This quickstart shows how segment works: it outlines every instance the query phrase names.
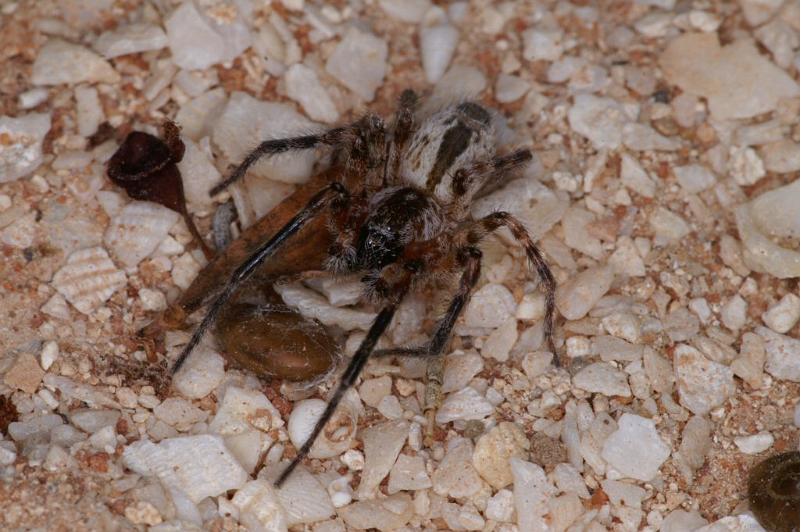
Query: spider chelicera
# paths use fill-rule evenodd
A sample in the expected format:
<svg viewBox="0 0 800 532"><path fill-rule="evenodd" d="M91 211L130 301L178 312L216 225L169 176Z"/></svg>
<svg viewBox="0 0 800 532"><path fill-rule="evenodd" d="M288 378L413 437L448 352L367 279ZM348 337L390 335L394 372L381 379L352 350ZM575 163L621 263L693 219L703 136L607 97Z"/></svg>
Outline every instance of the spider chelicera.
<svg viewBox="0 0 800 532"><path fill-rule="evenodd" d="M349 388L353 386L371 355L401 355L441 359L455 324L479 278L482 254L478 246L483 238L500 227L507 227L524 249L543 286L545 297L544 333L549 350L556 355L553 340L556 284L550 269L521 222L506 212L496 212L478 220L473 220L468 212L475 195L532 158L529 150L523 149L499 156L495 154L495 133L490 112L475 102L454 103L418 121L414 118L418 96L408 89L399 98L398 108L388 128L380 117L369 114L351 124L319 134L265 141L253 150L226 180L210 191L214 195L244 176L249 167L262 157L321 146L331 147L334 181L325 186L289 222L242 263L209 306L205 316L171 368L174 375L219 315L225 305L248 278L310 219L324 215L333 240L325 267L333 273L361 273L366 296L381 308L343 374L324 411L306 442L275 482L279 487L307 454ZM406 294L441 279L460 275L456 291L443 317L437 323L430 340L425 346L377 352L375 347Z"/></svg>

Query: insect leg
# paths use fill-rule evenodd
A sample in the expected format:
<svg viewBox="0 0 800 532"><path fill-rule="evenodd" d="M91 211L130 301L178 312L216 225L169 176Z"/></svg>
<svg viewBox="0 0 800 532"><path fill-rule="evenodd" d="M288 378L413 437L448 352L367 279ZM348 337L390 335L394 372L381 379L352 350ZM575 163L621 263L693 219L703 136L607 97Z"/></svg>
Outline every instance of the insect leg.
<svg viewBox="0 0 800 532"><path fill-rule="evenodd" d="M468 230L467 238L469 242L475 244L487 234L503 226L508 227L515 239L522 245L531 264L535 268L542 283L545 294L545 309L544 332L546 341L549 349L554 355L554 363L557 367L560 363L553 337L554 333L556 281L546 261L521 222L510 214L506 212L495 212L477 221L472 229Z"/></svg>
<svg viewBox="0 0 800 532"><path fill-rule="evenodd" d="M308 454L315 441L327 423L331 418L346 392L353 386L373 351L379 339L390 323L396 311L398 304L407 290L407 286L402 286L399 293L393 300L382 309L371 326L361 344L349 363L343 374L339 383L322 414L308 438L298 451L296 455L288 466L280 475L275 482L276 487L280 487L296 467Z"/></svg>
<svg viewBox="0 0 800 532"><path fill-rule="evenodd" d="M171 371L173 375L178 371L192 351L198 344L209 327L214 323L223 307L239 288L265 260L269 258L287 239L295 233L309 220L315 216L334 199L348 196L346 190L340 183L331 183L314 195L307 205L270 239L249 256L234 272L222 291L211 304L203 320L197 328L177 359Z"/></svg>
<svg viewBox="0 0 800 532"><path fill-rule="evenodd" d="M406 89L401 93L398 103L398 108L395 114L392 132L392 142L388 145L389 155L387 158L387 164L384 177L384 184L394 184L398 177L398 172L401 160L401 154L404 150L406 144L411 137L414 129L414 111L417 104L418 98L415 92L410 89Z"/></svg>
<svg viewBox="0 0 800 532"><path fill-rule="evenodd" d="M521 149L505 155L496 157L489 161L478 161L468 167L459 169L454 175L451 184L454 201L460 211L466 211L471 204L473 197L488 184L497 180L505 174L524 164L531 159L532 155L529 149Z"/></svg>
<svg viewBox="0 0 800 532"><path fill-rule="evenodd" d="M348 128L333 128L324 134L316 135L311 135L281 139L272 139L263 142L250 152L227 179L213 187L209 193L212 197L242 178L250 167L261 158L289 151L311 149L321 144L330 145L339 142Z"/></svg>

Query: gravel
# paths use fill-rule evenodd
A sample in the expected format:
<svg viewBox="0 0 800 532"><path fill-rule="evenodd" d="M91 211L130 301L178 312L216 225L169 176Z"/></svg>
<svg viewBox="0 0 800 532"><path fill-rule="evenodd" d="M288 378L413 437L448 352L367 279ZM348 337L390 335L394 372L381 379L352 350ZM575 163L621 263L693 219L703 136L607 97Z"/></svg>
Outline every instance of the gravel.
<svg viewBox="0 0 800 532"><path fill-rule="evenodd" d="M48 2L15 2L0 12L5 67L0 77L0 279L0 422L14 406L8 430L0 436L0 478L5 487L0 528L211 530L363 529L546 530L759 530L742 497L748 469L766 456L795 448L800 428L799 253L800 155L796 126L800 112L798 11L792 3L759 0L686 6L673 0L638 0L627 11L601 9L591 3L433 2L429 0L325 3L311 0L189 2L148 4L103 0L60 11ZM218 205L230 202L237 214L224 224L235 235L262 217L327 164L328 147L280 155L254 164L246 179L213 198L207 194L259 141L315 133L373 111L391 123L396 98L408 86L421 94L418 120L454 100L473 98L492 105L498 153L532 147L532 162L492 184L470 208L474 219L504 209L520 219L549 262L558 284L556 342L560 366L544 348L542 286L511 234L503 229L484 241L484 269L446 354L441 401L429 425L425 360L385 357L371 361L311 455L280 490L270 484L318 419L335 378L300 386L261 379L227 361L210 335L173 379L163 369L187 340L184 332L169 331L163 340L138 333L174 303L207 263L176 214L155 204L131 200L104 177L104 163L131 128L155 132L166 117L178 121L187 150L180 164L189 210L206 238ZM355 278L315 278L277 286L284 300L325 324L347 349L357 344L377 314ZM403 303L380 348L425 345L453 290L443 282Z"/></svg>

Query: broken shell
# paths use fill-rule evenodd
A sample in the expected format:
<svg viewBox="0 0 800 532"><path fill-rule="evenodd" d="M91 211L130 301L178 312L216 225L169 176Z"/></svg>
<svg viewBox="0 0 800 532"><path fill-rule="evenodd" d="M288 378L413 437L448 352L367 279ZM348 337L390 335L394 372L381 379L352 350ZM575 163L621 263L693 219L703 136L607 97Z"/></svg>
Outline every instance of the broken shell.
<svg viewBox="0 0 800 532"><path fill-rule="evenodd" d="M69 257L66 264L54 275L52 283L56 290L61 294L77 309L87 315L107 301L115 291L126 285L127 281L125 273L117 269L106 251L101 246L73 252Z"/></svg>
<svg viewBox="0 0 800 532"><path fill-rule="evenodd" d="M152 202L134 201L125 206L112 220L104 236L104 243L118 261L126 267L135 267L141 261L152 253L164 239L180 217L177 213L167 208Z"/></svg>
<svg viewBox="0 0 800 532"><path fill-rule="evenodd" d="M309 524L324 520L335 514L335 509L325 488L316 477L303 467L299 465L276 492L281 505L285 511L288 526L292 527L299 524ZM258 477L272 480L276 479L287 464L273 464L265 468Z"/></svg>
<svg viewBox="0 0 800 532"><path fill-rule="evenodd" d="M346 397L340 404L333 416L328 422L309 452L310 458L329 458L337 456L351 447L357 429L358 413L354 404ZM289 437L295 447L299 449L309 437L317 421L321 416L326 406L326 402L319 399L308 399L296 403L288 421L288 431Z"/></svg>
<svg viewBox="0 0 800 532"><path fill-rule="evenodd" d="M229 305L218 319L216 334L227 357L259 375L269 375L293 381L304 381L326 374L332 367L337 357L338 347L322 325L315 321L304 318L301 314L282 304L237 303Z"/></svg>

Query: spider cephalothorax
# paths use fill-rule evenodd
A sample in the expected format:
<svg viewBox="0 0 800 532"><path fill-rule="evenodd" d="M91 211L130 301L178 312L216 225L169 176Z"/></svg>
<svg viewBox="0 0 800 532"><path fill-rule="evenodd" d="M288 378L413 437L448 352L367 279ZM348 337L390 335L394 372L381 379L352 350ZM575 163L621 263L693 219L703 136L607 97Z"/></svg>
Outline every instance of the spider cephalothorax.
<svg viewBox="0 0 800 532"><path fill-rule="evenodd" d="M393 350L394 354L433 358L443 354L455 323L479 278L482 255L478 245L487 234L505 226L523 247L542 284L546 296L545 335L549 349L555 354L553 341L555 281L548 266L522 224L506 212L496 212L476 221L470 217L469 208L476 194L531 158L529 150L520 150L499 156L495 154L495 133L490 112L474 101L450 105L417 122L414 115L417 96L409 89L400 96L398 110L388 128L378 116L368 115L349 125L335 128L321 134L262 142L212 194L238 180L259 157L323 145L332 146L333 181L318 192L299 213L241 264L209 307L208 312L173 366L175 373L242 283L307 221L316 216L326 216L332 240L326 267L334 273L361 273L366 295L382 308L344 372L313 432L275 484L281 484L307 453L346 392L353 385L407 292L443 276L460 276L455 293L445 314L439 321L429 342L423 346Z"/></svg>

